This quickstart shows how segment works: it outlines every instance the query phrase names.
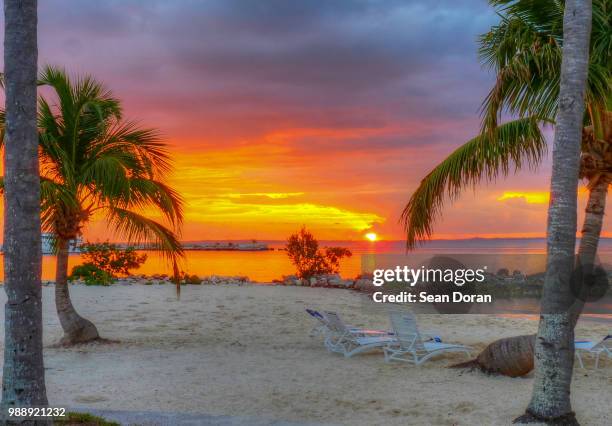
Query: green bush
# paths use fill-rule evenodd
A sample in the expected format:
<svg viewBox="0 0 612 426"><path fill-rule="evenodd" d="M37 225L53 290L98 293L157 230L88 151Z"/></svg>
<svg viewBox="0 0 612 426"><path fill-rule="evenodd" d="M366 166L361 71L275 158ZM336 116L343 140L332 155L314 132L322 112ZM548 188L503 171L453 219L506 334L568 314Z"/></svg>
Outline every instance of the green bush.
<svg viewBox="0 0 612 426"><path fill-rule="evenodd" d="M91 262L87 262L83 264L73 267L72 271L68 279L71 281L82 279L86 285L111 285L115 280L114 276L99 268Z"/></svg>
<svg viewBox="0 0 612 426"><path fill-rule="evenodd" d="M81 254L85 261L95 265L97 268L106 272L113 276L120 275L128 275L131 269L138 269L146 260L146 254L139 254L134 247L128 247L124 249L119 248L117 245L106 242L104 243L88 243L81 246Z"/></svg>
<svg viewBox="0 0 612 426"><path fill-rule="evenodd" d="M79 425L102 426L120 426L120 424L116 422L107 420L101 417L87 413L67 412L66 416L60 417L56 417L52 420L54 425L61 425L66 426Z"/></svg>
<svg viewBox="0 0 612 426"><path fill-rule="evenodd" d="M81 256L85 261L82 265L74 266L68 279L72 281L78 279L82 279L86 285L110 285L115 281L118 275L128 275L130 270L139 268L146 260L146 254L139 254L134 247L129 247L125 249L121 249L117 245L106 242L96 244L88 243L81 246Z"/></svg>

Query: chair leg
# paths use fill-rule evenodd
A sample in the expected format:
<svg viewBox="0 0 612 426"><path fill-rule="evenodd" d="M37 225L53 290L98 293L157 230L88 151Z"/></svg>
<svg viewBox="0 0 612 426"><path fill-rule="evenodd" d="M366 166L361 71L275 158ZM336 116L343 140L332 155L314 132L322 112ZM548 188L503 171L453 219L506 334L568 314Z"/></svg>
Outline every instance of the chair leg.
<svg viewBox="0 0 612 426"><path fill-rule="evenodd" d="M595 369L598 369L600 356L601 352L597 352L595 362Z"/></svg>
<svg viewBox="0 0 612 426"><path fill-rule="evenodd" d="M579 352L577 350L576 352L576 356L580 365L580 366L583 370L585 368L583 362L582 358Z"/></svg>

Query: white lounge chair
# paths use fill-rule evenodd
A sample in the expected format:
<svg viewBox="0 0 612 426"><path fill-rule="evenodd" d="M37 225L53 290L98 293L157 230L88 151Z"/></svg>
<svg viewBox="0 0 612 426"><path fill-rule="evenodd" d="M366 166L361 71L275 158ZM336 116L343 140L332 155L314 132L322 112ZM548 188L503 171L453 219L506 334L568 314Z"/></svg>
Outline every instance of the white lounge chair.
<svg viewBox="0 0 612 426"><path fill-rule="evenodd" d="M329 331L325 340L325 346L330 351L342 354L348 358L354 355L376 349L380 349L394 340L394 336L390 335L387 331L350 328L342 321L337 313L333 312L325 312L324 315L327 321Z"/></svg>
<svg viewBox="0 0 612 426"><path fill-rule="evenodd" d="M306 312L314 319L316 320L318 324L314 326L309 335L312 337L319 335L326 335L331 332L334 325L330 326L330 321L325 315L316 310L306 308ZM385 330L363 329L364 328L353 327L349 325L345 325L338 314L333 311L329 314L353 334L366 336L370 335L375 336L382 336L392 334L392 332Z"/></svg>
<svg viewBox="0 0 612 426"><path fill-rule="evenodd" d="M590 354L595 357L595 369L598 368L601 355L605 354L610 359L612 359L612 335L608 335L599 342L589 341L575 341L575 353L581 368L585 369L582 357L582 353Z"/></svg>
<svg viewBox="0 0 612 426"><path fill-rule="evenodd" d="M318 335L325 335L328 329L327 325L327 321L322 314L315 310L306 308L306 312L314 319L318 322L311 330L309 334L310 337L314 337Z"/></svg>
<svg viewBox="0 0 612 426"><path fill-rule="evenodd" d="M393 360L408 362L416 365L420 365L432 357L447 352L464 352L469 358L471 348L462 345L445 343L434 341L423 341L421 334L419 332L414 314L407 312L391 311L390 318L394 333L395 340L391 342L384 347L385 361L389 362Z"/></svg>

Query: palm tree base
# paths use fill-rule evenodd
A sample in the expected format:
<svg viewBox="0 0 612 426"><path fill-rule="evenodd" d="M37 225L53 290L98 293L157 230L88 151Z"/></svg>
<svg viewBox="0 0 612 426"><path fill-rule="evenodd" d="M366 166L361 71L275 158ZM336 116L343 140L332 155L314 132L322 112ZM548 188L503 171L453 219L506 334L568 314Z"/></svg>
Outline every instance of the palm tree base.
<svg viewBox="0 0 612 426"><path fill-rule="evenodd" d="M536 423L548 425L569 426L581 426L577 420L574 412L571 412L558 417L542 417L528 410L524 414L514 420L512 424L532 424Z"/></svg>
<svg viewBox="0 0 612 426"><path fill-rule="evenodd" d="M69 346L77 344L87 343L99 340L101 340L97 329L93 323L79 316L78 322L75 324L71 324L70 331L64 330L64 336L59 340L59 345L64 346Z"/></svg>

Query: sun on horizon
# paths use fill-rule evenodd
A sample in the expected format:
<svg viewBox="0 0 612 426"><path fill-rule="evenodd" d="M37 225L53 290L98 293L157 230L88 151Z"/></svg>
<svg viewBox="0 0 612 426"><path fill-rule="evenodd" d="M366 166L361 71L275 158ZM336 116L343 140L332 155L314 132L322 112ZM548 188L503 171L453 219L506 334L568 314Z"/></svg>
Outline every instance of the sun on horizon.
<svg viewBox="0 0 612 426"><path fill-rule="evenodd" d="M365 233L365 238L369 241L374 242L378 240L378 237L376 233L371 232L366 234Z"/></svg>

